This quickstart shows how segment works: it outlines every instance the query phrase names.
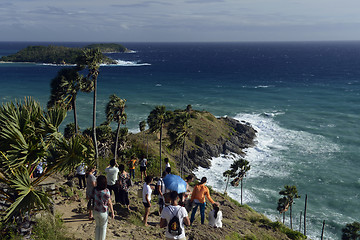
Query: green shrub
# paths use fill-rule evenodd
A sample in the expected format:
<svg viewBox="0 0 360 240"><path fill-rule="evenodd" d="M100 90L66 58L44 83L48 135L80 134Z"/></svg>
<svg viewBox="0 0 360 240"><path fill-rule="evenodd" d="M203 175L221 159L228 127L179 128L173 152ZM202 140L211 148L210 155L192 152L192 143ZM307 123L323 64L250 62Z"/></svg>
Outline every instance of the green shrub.
<svg viewBox="0 0 360 240"><path fill-rule="evenodd" d="M36 224L33 231L32 238L32 239L41 240L49 240L47 239L56 240L69 240L74 238L68 237L69 233L67 232L63 222L60 215L56 214L54 219L50 214L46 214L36 220Z"/></svg>

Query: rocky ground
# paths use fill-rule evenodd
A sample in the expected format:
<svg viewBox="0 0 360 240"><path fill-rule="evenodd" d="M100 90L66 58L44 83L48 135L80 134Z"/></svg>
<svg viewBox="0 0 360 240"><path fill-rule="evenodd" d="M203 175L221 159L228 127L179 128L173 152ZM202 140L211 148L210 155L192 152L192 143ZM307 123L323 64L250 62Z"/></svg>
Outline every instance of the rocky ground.
<svg viewBox="0 0 360 240"><path fill-rule="evenodd" d="M185 229L187 238L190 239L289 239L286 234L277 230L269 220L247 207L242 206L233 200L219 193L211 192L213 199L221 204L221 210L223 213L223 228L219 229L212 228L207 225L207 218L205 224L201 226L199 213L197 213L197 218L192 226ZM159 224L160 218L158 212L157 197L153 197L151 209L148 223L150 226L145 227L142 223L142 216L144 209L140 199L137 195L137 190L143 185L138 182L130 190L130 211L118 204L113 205L116 213L115 219L110 219L108 224L107 233L107 239L165 239L165 229L160 229ZM67 229L71 238L76 239L94 239L95 221L89 221L86 207L85 190L79 190L75 187L73 187L75 194L72 196L57 195L55 202L55 211L61 215ZM65 185L65 180L56 179L56 184L58 187L72 189ZM206 208L206 216L212 210L210 204Z"/></svg>

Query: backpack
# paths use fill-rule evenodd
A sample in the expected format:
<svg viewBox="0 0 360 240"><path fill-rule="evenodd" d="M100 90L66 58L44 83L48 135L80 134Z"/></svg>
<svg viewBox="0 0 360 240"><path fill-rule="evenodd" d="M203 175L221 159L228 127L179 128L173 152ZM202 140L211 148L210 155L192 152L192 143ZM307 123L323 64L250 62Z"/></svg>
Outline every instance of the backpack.
<svg viewBox="0 0 360 240"><path fill-rule="evenodd" d="M168 231L171 235L176 236L178 236L182 234L182 230L180 226L180 221L178 216L177 215L181 208L181 206L173 217L168 224Z"/></svg>
<svg viewBox="0 0 360 240"><path fill-rule="evenodd" d="M164 183L161 177L160 179L160 185L157 183L154 190L153 194L155 195L159 195L160 193L158 189L158 186L160 186L160 190L161 189Z"/></svg>

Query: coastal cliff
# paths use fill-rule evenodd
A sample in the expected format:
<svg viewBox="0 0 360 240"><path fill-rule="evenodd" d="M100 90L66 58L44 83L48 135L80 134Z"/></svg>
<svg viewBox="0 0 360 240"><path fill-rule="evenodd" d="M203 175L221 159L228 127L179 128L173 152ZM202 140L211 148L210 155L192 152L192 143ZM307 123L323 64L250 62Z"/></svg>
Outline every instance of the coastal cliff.
<svg viewBox="0 0 360 240"><path fill-rule="evenodd" d="M254 140L256 137L256 132L249 123L244 122L240 122L232 118L226 117L217 118L209 112L203 111L197 111L191 110L189 113L190 117L188 121L190 126L189 131L185 140L184 151L184 170L185 174L189 174L199 166L206 168L211 167L211 158L220 156L222 154L228 154L232 153L240 155L244 155L243 150L254 145ZM174 149L168 148L171 144L171 128L174 122L170 121L164 124L162 144L163 148L162 153L163 158L167 157L174 162L180 167L181 161L181 152L182 150L180 146ZM147 129L145 136L141 133L130 135L130 139L143 147L146 147L143 143L145 137L148 143L149 154L156 158L159 156L159 134L152 133ZM175 111L174 114L177 115L183 114L187 111Z"/></svg>

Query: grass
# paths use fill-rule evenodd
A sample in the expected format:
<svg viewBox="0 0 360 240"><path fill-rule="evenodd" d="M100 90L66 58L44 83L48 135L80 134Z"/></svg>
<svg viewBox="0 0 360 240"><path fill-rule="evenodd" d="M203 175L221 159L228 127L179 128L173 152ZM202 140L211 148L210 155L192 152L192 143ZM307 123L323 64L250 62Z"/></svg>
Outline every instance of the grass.
<svg viewBox="0 0 360 240"><path fill-rule="evenodd" d="M68 237L70 236L65 227L60 215L56 214L54 218L49 214L45 214L36 220L36 224L33 231L32 238L32 239L43 240L49 240L47 239L56 240L68 240L75 239L72 237Z"/></svg>

